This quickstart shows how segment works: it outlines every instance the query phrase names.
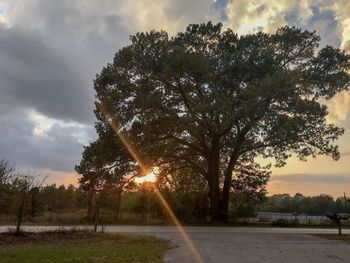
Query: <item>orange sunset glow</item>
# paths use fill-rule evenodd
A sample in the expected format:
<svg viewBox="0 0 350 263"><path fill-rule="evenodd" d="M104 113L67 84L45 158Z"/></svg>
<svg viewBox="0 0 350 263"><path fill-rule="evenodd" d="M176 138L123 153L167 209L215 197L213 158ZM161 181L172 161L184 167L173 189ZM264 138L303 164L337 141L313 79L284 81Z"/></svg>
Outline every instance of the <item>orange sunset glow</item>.
<svg viewBox="0 0 350 263"><path fill-rule="evenodd" d="M159 167L153 167L150 172L149 172L144 176L135 178L135 180L134 181L139 184L148 183L154 183L157 179L157 177L160 171L159 172Z"/></svg>

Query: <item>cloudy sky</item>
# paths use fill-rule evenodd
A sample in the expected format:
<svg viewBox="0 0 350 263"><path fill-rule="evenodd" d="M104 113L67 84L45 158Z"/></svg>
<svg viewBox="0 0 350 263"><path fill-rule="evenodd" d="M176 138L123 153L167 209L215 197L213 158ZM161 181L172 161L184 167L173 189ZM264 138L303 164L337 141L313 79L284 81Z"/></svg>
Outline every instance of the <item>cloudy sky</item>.
<svg viewBox="0 0 350 263"><path fill-rule="evenodd" d="M163 29L172 34L183 31L187 24L204 22L209 20L220 21L240 34L261 30L273 33L278 27L288 24L315 31L322 37L322 45L329 44L350 51L350 1L346 0L250 0L110 0L0 0L0 158L4 158L14 163L21 170L29 169L42 174L49 174L49 182L64 183L76 183L78 177L74 172L74 165L80 161L82 146L95 139L93 110L94 92L92 86L93 79L106 63L110 62L118 49L128 44L129 36L139 31L147 31L153 29ZM346 128L346 133L339 142L342 158L337 162L324 158L312 159L302 163L292 158L284 168L274 169L272 179L269 185L270 194L287 192L293 194L298 191L307 194L327 193L337 196L345 192L350 194L350 92L341 93L329 103L330 113L328 120Z"/></svg>

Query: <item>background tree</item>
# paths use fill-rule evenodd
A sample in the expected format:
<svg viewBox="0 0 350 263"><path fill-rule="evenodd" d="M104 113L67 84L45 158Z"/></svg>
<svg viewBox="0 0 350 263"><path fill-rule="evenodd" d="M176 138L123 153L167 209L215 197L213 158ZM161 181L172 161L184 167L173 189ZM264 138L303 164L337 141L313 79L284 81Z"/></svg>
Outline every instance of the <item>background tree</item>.
<svg viewBox="0 0 350 263"><path fill-rule="evenodd" d="M49 185L42 185L45 181L46 177L42 177L28 172L27 174L17 173L14 165L4 159L0 159L0 223L11 224L15 222L19 225L17 230L20 231L22 221L27 220L34 222L38 221L51 222L51 220L58 220L54 223L62 223L58 217L49 215L53 213L59 214L67 212L68 216L72 212L76 213L80 209L85 208L86 199L85 195L81 190L76 188L72 185L66 186L62 185L57 187L55 184Z"/></svg>
<svg viewBox="0 0 350 263"><path fill-rule="evenodd" d="M273 35L261 32L239 36L229 29L222 31L222 24L208 24L191 25L187 27L186 31L171 38L163 31L159 32L139 33L131 37L131 44L118 51L115 56L113 63L107 65L97 77L95 83L98 123L98 128L102 130L110 129L108 123L118 124L118 131L130 138L143 159L146 155L150 163L175 170L184 167L191 169L193 173L202 176L207 182L209 190L211 220L216 221L227 221L229 197L233 185L232 174L243 166L255 165L257 170L265 171L265 167L257 167L256 157L274 157L277 166L283 166L288 158L293 154L303 161L309 156L326 155L338 160L339 156L338 147L333 143L344 133L342 129L326 122L327 108L323 103L339 92L349 88L349 55L335 48L328 46L318 50L320 38L314 32L304 31L294 27L281 27Z"/></svg>
<svg viewBox="0 0 350 263"><path fill-rule="evenodd" d="M36 196L36 200L33 200L33 191L31 192L30 197L31 204L35 203L36 207L31 206L29 212L31 213L34 209L36 212L32 217L36 216L40 216L47 212L54 213L76 212L81 209L86 208L87 199L86 194L79 189L71 185L66 186L62 185L58 186L55 183L50 185L44 185L38 189L38 193L34 190Z"/></svg>
<svg viewBox="0 0 350 263"><path fill-rule="evenodd" d="M118 221L120 217L120 211L122 192L128 187L130 180L139 172L134 160L132 160L126 149L116 137L111 127L105 126L104 129L101 128L102 122L96 124L96 128L99 135L99 139L84 148L83 157L79 165L75 166L75 170L83 176L79 180L81 188L88 192L88 206L87 217L90 221L93 217L94 211L93 212L94 196L99 192L103 192L104 188L108 188L108 192L114 191L116 199L114 210L116 220Z"/></svg>
<svg viewBox="0 0 350 263"><path fill-rule="evenodd" d="M16 216L17 220L16 227L16 234L20 234L21 230L22 221L26 211L25 209L29 199L30 195L35 191L41 187L46 179L47 177L40 179L40 175L33 175L29 174L21 175L23 174L18 174L13 178L12 183L13 192L14 196L13 197L16 201Z"/></svg>
<svg viewBox="0 0 350 263"><path fill-rule="evenodd" d="M15 169L14 165L12 165L7 161L4 159L0 159L0 185L3 186L9 183L14 174L15 170Z"/></svg>
<svg viewBox="0 0 350 263"><path fill-rule="evenodd" d="M0 159L0 214L10 213L10 206L12 198L11 191L12 193L12 186L11 184L14 177L15 167L9 163L9 162L4 159Z"/></svg>
<svg viewBox="0 0 350 263"><path fill-rule="evenodd" d="M337 212L347 213L346 208L344 204L344 197L340 197L334 200L332 196L325 194L314 196L304 196L298 193L293 196L286 194L274 195L268 198L266 202L258 207L257 210L267 212L275 212L296 213L314 215L325 215L328 213L332 213Z"/></svg>
<svg viewBox="0 0 350 263"><path fill-rule="evenodd" d="M164 166L158 177L157 188L164 196L168 197L167 200L171 205L179 220L188 222L197 221L206 221L208 206L208 194L209 192L207 183L205 179L188 168L184 167L180 167L179 169L166 170Z"/></svg>
<svg viewBox="0 0 350 263"><path fill-rule="evenodd" d="M231 210L230 214L232 218L249 217L254 217L255 215L257 205L264 203L267 199L267 193L266 186L270 177L270 172L266 170L262 170L260 166L252 165L245 165L237 168L235 171L232 181L232 185L233 191L230 198L231 202Z"/></svg>

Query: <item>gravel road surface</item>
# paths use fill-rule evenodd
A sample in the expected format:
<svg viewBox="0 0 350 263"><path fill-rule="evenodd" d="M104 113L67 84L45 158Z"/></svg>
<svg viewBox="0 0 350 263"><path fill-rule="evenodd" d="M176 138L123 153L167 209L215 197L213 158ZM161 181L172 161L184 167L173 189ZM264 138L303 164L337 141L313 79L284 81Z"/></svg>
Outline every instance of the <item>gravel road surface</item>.
<svg viewBox="0 0 350 263"><path fill-rule="evenodd" d="M171 240L173 248L169 250L164 259L166 263L259 263L292 263L296 262L301 263L331 263L350 262L350 244L344 242L327 240L310 235L311 234L326 233L337 233L337 229L277 228L228 227L183 227L191 246L178 228L170 226L106 226L104 231L118 233L139 233L152 235L166 239ZM24 230L33 231L53 230L59 227L35 226L37 227L24 227ZM0 231L6 230L10 226L1 226ZM350 234L350 229L344 229L343 233ZM193 252L189 247L193 246L197 252ZM195 255L199 254L200 258Z"/></svg>

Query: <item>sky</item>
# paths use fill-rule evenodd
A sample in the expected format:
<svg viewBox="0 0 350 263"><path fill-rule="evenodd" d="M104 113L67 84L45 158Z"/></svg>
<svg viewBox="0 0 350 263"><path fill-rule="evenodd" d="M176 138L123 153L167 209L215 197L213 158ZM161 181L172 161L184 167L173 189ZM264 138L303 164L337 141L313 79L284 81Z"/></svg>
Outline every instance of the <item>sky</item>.
<svg viewBox="0 0 350 263"><path fill-rule="evenodd" d="M80 162L83 146L95 139L93 110L94 102L93 79L113 57L116 51L129 43L129 36L137 32L164 29L172 35L184 30L188 24L210 21L222 22L225 28L231 28L240 35L260 31L272 33L278 28L285 25L293 25L309 30L315 30L322 38L321 45L332 45L350 52L350 1L346 0L216 0L73 0L0 0L0 159L4 158L15 164L19 171L30 171L48 176L48 182L77 184L78 175L74 171L74 165ZM271 181L268 186L269 194L286 193L293 194L300 192L306 195L314 195L323 193L339 196L345 192L350 196L350 92L343 92L328 103L330 113L327 120L345 128L345 134L339 141L341 159L337 162L325 157L320 157L301 162L292 157L284 168L273 168Z"/></svg>

